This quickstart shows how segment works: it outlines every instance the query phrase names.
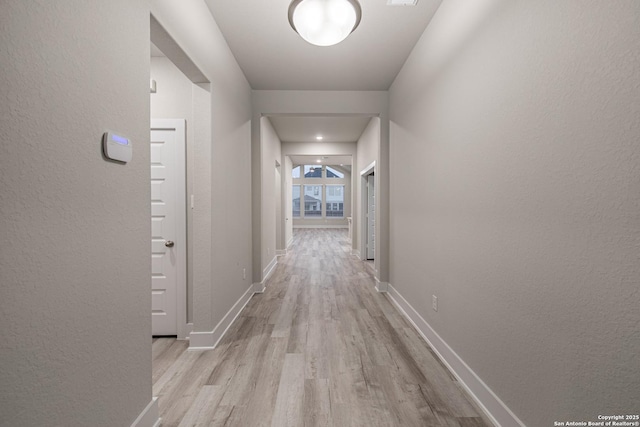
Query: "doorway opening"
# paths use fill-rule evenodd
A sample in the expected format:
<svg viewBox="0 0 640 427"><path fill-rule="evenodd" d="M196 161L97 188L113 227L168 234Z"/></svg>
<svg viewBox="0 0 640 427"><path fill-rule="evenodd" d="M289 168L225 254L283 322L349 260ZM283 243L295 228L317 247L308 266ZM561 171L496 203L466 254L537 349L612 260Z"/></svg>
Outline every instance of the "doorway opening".
<svg viewBox="0 0 640 427"><path fill-rule="evenodd" d="M194 227L202 228L200 218L194 215L195 202L204 212L209 206L211 194L207 173L210 169L211 95L210 82L152 14L150 20L150 42L151 46L150 71L151 88L150 99L150 118L157 121L152 125L151 164L151 174L169 173L173 178L173 184L161 177L152 178L152 223L155 227L152 233L152 327L152 335L175 336L180 340L186 340L192 331L194 282L194 252L200 252L201 247L210 248L210 242L206 241L206 233L194 233ZM168 285L171 280L176 291L168 292L168 288L157 288L156 284L164 282Z"/></svg>

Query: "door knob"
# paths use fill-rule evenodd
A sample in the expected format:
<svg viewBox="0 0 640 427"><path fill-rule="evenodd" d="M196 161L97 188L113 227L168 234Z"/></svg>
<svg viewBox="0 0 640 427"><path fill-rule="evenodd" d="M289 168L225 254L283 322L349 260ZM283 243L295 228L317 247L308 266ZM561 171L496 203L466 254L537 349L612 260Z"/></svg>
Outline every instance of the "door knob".
<svg viewBox="0 0 640 427"><path fill-rule="evenodd" d="M169 240L165 242L165 246L169 248L173 247L175 244L174 242Z"/></svg>

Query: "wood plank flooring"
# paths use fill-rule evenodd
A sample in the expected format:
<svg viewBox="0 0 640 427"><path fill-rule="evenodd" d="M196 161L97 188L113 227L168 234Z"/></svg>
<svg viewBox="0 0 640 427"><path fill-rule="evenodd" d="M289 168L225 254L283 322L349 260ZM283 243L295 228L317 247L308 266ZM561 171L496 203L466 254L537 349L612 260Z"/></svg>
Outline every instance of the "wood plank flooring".
<svg viewBox="0 0 640 427"><path fill-rule="evenodd" d="M188 343L162 337L153 341L153 368L154 396L158 395L163 427L262 426L284 427L315 426L416 426L479 427L491 425L428 346L383 295L376 293L369 267L350 254L346 229L300 229L294 231L294 242L288 255L282 256L264 294L254 296L214 351L186 351Z"/></svg>

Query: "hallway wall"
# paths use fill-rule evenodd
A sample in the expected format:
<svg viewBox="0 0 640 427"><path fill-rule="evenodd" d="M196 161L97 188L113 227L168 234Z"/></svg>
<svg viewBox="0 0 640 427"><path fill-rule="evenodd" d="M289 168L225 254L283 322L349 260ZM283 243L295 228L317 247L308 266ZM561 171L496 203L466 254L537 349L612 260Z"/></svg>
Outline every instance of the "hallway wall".
<svg viewBox="0 0 640 427"><path fill-rule="evenodd" d="M391 145L391 283L440 336L528 427L541 427L568 420L597 420L597 415L637 413L640 390L639 292L640 192L640 103L640 2L626 0L606 3L594 0L517 2L486 0L473 5L461 0L445 0L390 89ZM431 294L439 296L439 311L431 310Z"/></svg>
<svg viewBox="0 0 640 427"><path fill-rule="evenodd" d="M150 228L149 137L149 1L116 0L105 2L65 1L61 2L8 0L0 3L0 129L0 238L3 243L0 255L0 426L130 426L151 400L151 319L149 235ZM103 160L101 144L102 134L109 129L131 139L134 157L126 165Z"/></svg>

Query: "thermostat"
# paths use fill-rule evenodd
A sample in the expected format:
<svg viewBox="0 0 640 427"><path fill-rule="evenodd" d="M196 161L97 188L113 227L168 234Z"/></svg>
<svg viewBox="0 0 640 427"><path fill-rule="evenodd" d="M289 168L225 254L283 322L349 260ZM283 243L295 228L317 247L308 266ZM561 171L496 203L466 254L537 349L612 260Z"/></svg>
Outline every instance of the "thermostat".
<svg viewBox="0 0 640 427"><path fill-rule="evenodd" d="M110 159L126 163L130 161L132 157L132 143L129 139L111 132L106 132L103 136L103 151L105 156Z"/></svg>

